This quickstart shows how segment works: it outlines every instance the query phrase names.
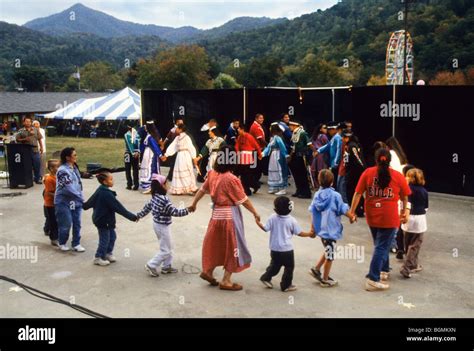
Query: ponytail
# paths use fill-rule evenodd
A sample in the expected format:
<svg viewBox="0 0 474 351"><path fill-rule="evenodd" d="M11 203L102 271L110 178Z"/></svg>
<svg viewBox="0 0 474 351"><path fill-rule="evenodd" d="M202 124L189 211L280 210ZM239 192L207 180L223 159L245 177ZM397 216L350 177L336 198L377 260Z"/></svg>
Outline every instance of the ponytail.
<svg viewBox="0 0 474 351"><path fill-rule="evenodd" d="M379 188L383 190L390 184L391 178L389 167L390 167L391 157L390 151L384 148L382 148L376 151L375 157L377 168L377 175Z"/></svg>

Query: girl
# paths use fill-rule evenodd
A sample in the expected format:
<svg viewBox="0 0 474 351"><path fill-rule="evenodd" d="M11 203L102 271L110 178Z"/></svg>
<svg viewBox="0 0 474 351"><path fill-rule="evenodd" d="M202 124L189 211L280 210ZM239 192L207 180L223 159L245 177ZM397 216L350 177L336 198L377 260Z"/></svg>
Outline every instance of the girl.
<svg viewBox="0 0 474 351"><path fill-rule="evenodd" d="M312 143L312 148L313 152L317 150L321 147L325 145L329 142L327 135L327 128L326 124L319 124L315 129L313 133L311 141ZM316 188L319 188L318 179L318 175L320 170L328 168L327 161L327 155L323 154L318 155L313 157L311 168L311 175Z"/></svg>
<svg viewBox="0 0 474 351"><path fill-rule="evenodd" d="M361 146L358 137L353 134L349 137L346 153L344 156L342 161L346 163L346 177L347 187L346 189L348 201L351 201L353 197L357 183L361 175L366 168ZM357 217L364 217L364 211L363 200L361 199L357 207L356 212Z"/></svg>
<svg viewBox="0 0 474 351"><path fill-rule="evenodd" d="M139 173L140 183L140 188L145 190L145 194L150 193L151 178L153 174L160 174L160 159L162 156L162 151L159 145L161 139L157 129L153 122L154 121L148 121L146 125L147 135L143 143L144 147L143 156L141 162Z"/></svg>
<svg viewBox="0 0 474 351"><path fill-rule="evenodd" d="M271 125L270 131L272 135L270 142L263 151L263 157L269 156L268 181L269 190L267 191L271 194L274 194L278 196L285 195L288 184L288 167L287 163L288 153L282 137L283 135L284 128L279 125L277 121Z"/></svg>
<svg viewBox="0 0 474 351"><path fill-rule="evenodd" d="M93 212L92 219L95 226L97 227L99 235L99 245L93 263L100 266L105 266L117 261L113 255L113 251L116 238L116 234L115 227L116 223L115 212L132 221L137 221L137 216L127 210L116 198L117 194L110 189L114 184L113 175L108 172L103 172L96 175L100 185L93 195L84 203L83 208L85 210L93 208Z"/></svg>
<svg viewBox="0 0 474 351"><path fill-rule="evenodd" d="M196 150L190 137L186 133L186 127L183 125L177 125L176 132L177 135L173 141L166 150L165 157L161 160L165 161L167 157L172 156L176 154L176 160L174 166L171 186L170 191L171 194L178 195L184 194L193 195L198 190L194 173L193 164L193 159L196 158Z"/></svg>
<svg viewBox="0 0 474 351"><path fill-rule="evenodd" d="M153 217L153 227L156 235L160 243L160 250L145 266L145 270L153 277L159 277L158 269L162 264L161 274L176 273L179 271L172 267L172 248L170 228L172 216L181 217L189 214L189 212L193 212L190 208L182 209L176 209L166 195L167 192L166 177L156 174L152 176L151 189L152 198L137 215L138 218L144 218L151 210Z"/></svg>
<svg viewBox="0 0 474 351"><path fill-rule="evenodd" d="M408 222L401 226L404 233L404 242L406 255L400 271L403 277L410 278L412 273L418 272L422 270L422 266L418 264L418 257L422 242L423 242L423 236L427 229L426 216L426 212L429 206L428 193L424 187L425 181L423 172L419 169L414 168L409 170L406 175L411 191L411 195L409 197L409 207L411 207Z"/></svg>

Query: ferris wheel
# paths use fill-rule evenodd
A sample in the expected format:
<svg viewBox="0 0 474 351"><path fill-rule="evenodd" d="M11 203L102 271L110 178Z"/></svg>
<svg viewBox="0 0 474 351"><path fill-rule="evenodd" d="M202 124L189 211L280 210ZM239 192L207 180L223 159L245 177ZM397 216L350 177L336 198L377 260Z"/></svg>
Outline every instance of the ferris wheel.
<svg viewBox="0 0 474 351"><path fill-rule="evenodd" d="M413 43L409 32L407 32L407 36L405 36L405 30L400 30L393 33L389 41L386 54L386 68L385 72L387 85L400 85L404 84L403 76L404 72L403 68L404 64L404 57L405 37L407 37L406 49L406 83L410 85L413 84L414 70Z"/></svg>

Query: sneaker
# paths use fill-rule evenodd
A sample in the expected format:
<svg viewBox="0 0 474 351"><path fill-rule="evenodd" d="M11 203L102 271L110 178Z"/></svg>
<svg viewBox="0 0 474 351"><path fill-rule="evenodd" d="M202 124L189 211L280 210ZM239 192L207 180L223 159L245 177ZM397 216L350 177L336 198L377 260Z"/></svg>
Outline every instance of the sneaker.
<svg viewBox="0 0 474 351"><path fill-rule="evenodd" d="M147 264L145 265L145 269L149 274L150 276L154 277L158 277L159 275L158 271L156 269L151 267Z"/></svg>
<svg viewBox="0 0 474 351"><path fill-rule="evenodd" d="M396 255L396 259L398 260L402 260L404 259L404 255L403 251L398 251Z"/></svg>
<svg viewBox="0 0 474 351"><path fill-rule="evenodd" d="M116 261L116 260L115 256L112 255L114 254L108 254L107 256L106 254L106 259L111 263L117 262Z"/></svg>
<svg viewBox="0 0 474 351"><path fill-rule="evenodd" d="M171 267L173 266L167 266L169 267L164 267L161 269L161 273L164 274L178 273L178 269Z"/></svg>
<svg viewBox="0 0 474 351"><path fill-rule="evenodd" d="M338 283L338 281L330 278L327 280L321 280L320 284L322 288L323 287L333 287L337 285Z"/></svg>
<svg viewBox="0 0 474 351"><path fill-rule="evenodd" d="M85 248L83 247L79 244L80 245L77 245L72 248L74 250L72 251L79 252L85 252Z"/></svg>
<svg viewBox="0 0 474 351"><path fill-rule="evenodd" d="M365 285L365 290L370 291L381 291L386 290L390 287L388 286L390 285L379 282L376 282L369 279L367 279Z"/></svg>
<svg viewBox="0 0 474 351"><path fill-rule="evenodd" d="M270 194L273 194L277 191L274 189L270 190L268 190L269 195Z"/></svg>
<svg viewBox="0 0 474 351"><path fill-rule="evenodd" d="M290 285L289 287L284 290L284 292L289 292L296 291L297 289L297 287L293 285Z"/></svg>
<svg viewBox="0 0 474 351"><path fill-rule="evenodd" d="M392 248L390 249L391 253L397 253L397 248L393 247L395 248Z"/></svg>
<svg viewBox="0 0 474 351"><path fill-rule="evenodd" d="M151 193L151 189L148 189L144 191L141 193L146 195Z"/></svg>
<svg viewBox="0 0 474 351"><path fill-rule="evenodd" d="M263 286L264 284L267 288L272 289L273 289L273 285L270 281L266 281L262 279L259 280L262 282Z"/></svg>
<svg viewBox="0 0 474 351"><path fill-rule="evenodd" d="M423 269L424 268L420 265L419 265L414 269L410 270L410 273L417 273L422 271Z"/></svg>
<svg viewBox="0 0 474 351"><path fill-rule="evenodd" d="M389 272L381 272L380 275L380 280L383 281L388 281L390 276Z"/></svg>
<svg viewBox="0 0 474 351"><path fill-rule="evenodd" d="M57 247L61 246L59 245L59 241L57 240L51 240L51 245Z"/></svg>
<svg viewBox="0 0 474 351"><path fill-rule="evenodd" d="M322 282L323 281L321 273L322 272L314 267L312 267L309 272L311 276L312 276L317 280L320 282Z"/></svg>
<svg viewBox="0 0 474 351"><path fill-rule="evenodd" d="M65 252L70 250L70 247L66 245L59 245L60 250Z"/></svg>
<svg viewBox="0 0 474 351"><path fill-rule="evenodd" d="M275 195L280 196L285 195L287 194L286 189L283 189L275 193Z"/></svg>
<svg viewBox="0 0 474 351"><path fill-rule="evenodd" d="M107 260L103 260L102 258L98 257L97 257L93 260L93 264L96 265L103 266L107 266L111 263Z"/></svg>

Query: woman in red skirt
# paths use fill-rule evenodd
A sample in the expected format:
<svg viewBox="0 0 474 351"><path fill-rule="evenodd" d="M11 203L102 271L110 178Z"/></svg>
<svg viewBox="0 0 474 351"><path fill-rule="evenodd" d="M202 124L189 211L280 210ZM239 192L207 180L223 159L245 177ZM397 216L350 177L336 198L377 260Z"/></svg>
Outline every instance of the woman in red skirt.
<svg viewBox="0 0 474 351"><path fill-rule="evenodd" d="M232 172L236 162L236 156L234 148L230 146L221 146L213 169L208 173L206 181L196 195L191 208L195 209L197 204L206 193L210 194L213 202L213 211L203 243L202 258L202 272L200 277L214 286L219 285L220 289L233 291L242 290L242 285L231 282L231 275L242 271L250 267L251 257L246 244L242 215L239 205L242 205L253 214L257 221L261 218L246 195L240 180ZM225 271L222 281L219 284L212 274L217 266L223 266Z"/></svg>

